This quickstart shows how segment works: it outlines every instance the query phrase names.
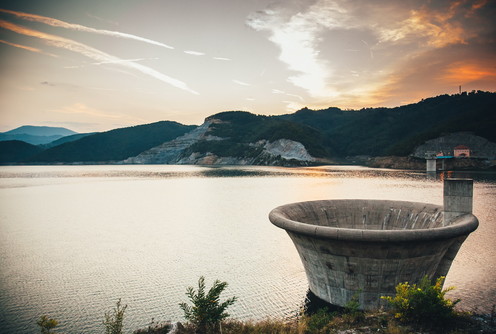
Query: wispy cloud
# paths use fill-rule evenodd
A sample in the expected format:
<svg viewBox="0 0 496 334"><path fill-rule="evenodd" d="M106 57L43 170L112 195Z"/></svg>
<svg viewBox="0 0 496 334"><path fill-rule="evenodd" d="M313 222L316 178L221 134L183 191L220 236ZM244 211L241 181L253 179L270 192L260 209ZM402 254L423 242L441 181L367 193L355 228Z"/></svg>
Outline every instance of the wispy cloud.
<svg viewBox="0 0 496 334"><path fill-rule="evenodd" d="M197 56L201 56L205 55L205 53L196 51L192 51L188 50L186 51L182 51L185 53L191 55Z"/></svg>
<svg viewBox="0 0 496 334"><path fill-rule="evenodd" d="M106 19L103 18L92 14L88 12L86 14L89 18L95 19L101 22L115 26L119 26L119 23L115 21L113 21Z"/></svg>
<svg viewBox="0 0 496 334"><path fill-rule="evenodd" d="M139 41L146 43L155 45L170 49L174 49L173 47L163 43L153 40L130 34L120 32L93 28L82 25L70 23L56 19L39 15L32 14L3 9L0 9L0 12L10 14L22 19L35 22L43 23L51 26L80 31L110 36Z"/></svg>
<svg viewBox="0 0 496 334"><path fill-rule="evenodd" d="M113 63L136 70L170 85L197 95L198 93L191 89L183 82L177 79L168 76L155 70L135 62L127 62L117 57L108 54L104 52L84 44L76 41L58 36L45 33L11 23L4 20L0 20L0 27L21 34L41 39L47 44L52 46L69 50L83 55L99 62Z"/></svg>
<svg viewBox="0 0 496 334"><path fill-rule="evenodd" d="M227 61L231 61L231 60L230 58L220 57L214 57L212 58L216 60Z"/></svg>
<svg viewBox="0 0 496 334"><path fill-rule="evenodd" d="M288 93L284 91L276 89L272 89L272 93L274 94L278 94L288 96L297 98L302 101L304 101L303 97L299 95L293 94Z"/></svg>
<svg viewBox="0 0 496 334"><path fill-rule="evenodd" d="M53 57L57 57L59 56L49 53L45 52L37 48L27 46L14 43L3 40L0 40L0 43L2 43L15 47L29 51L46 55Z"/></svg>
<svg viewBox="0 0 496 334"><path fill-rule="evenodd" d="M251 86L251 84L241 81L232 79L234 80L231 81L239 85L244 86Z"/></svg>
<svg viewBox="0 0 496 334"><path fill-rule="evenodd" d="M66 66L63 68L81 68L86 66L93 65L98 66L108 64L121 64L131 62L137 62L149 60L157 60L161 58L154 57L152 58L145 58L125 59L114 60L95 62L89 63L84 65Z"/></svg>

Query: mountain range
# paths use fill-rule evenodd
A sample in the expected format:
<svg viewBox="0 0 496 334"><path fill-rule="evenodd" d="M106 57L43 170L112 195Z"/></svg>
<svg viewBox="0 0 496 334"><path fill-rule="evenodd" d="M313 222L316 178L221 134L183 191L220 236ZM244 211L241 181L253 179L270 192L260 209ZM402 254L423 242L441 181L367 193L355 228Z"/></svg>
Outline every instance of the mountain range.
<svg viewBox="0 0 496 334"><path fill-rule="evenodd" d="M17 128L6 132L0 133L0 141L19 140L34 145L47 144L56 140L63 137L76 134L76 132L65 128L59 127L38 126L34 126L26 125Z"/></svg>
<svg viewBox="0 0 496 334"><path fill-rule="evenodd" d="M302 109L294 113L276 116L262 116L243 111L233 111L223 112L207 117L201 126L185 125L175 122L165 121L91 134L77 134L72 131L54 133L42 128L36 136L60 136L57 141L45 142L43 146L30 145L27 141L7 141L0 136L0 163L149 163L172 164L243 164L266 165L302 165L338 162L350 156L384 156L388 155L405 156L411 155L419 145L433 139L457 132L469 132L473 135L482 137L490 142L496 142L496 93L474 91L469 93L439 96L425 99L413 104L392 108L366 108L358 110L344 110L337 108L329 108L320 110ZM26 135L26 126L0 134L1 136Z"/></svg>

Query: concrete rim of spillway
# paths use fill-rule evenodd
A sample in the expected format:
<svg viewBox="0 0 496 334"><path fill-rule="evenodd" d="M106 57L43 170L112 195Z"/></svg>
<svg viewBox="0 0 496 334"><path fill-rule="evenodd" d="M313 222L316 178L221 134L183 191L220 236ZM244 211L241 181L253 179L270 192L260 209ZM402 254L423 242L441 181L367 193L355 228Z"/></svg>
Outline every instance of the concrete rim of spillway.
<svg viewBox="0 0 496 334"><path fill-rule="evenodd" d="M328 207L333 204L343 204L352 202L357 203L366 203L371 206L384 206L386 203L388 208L399 208L407 206L419 206L434 210L443 211L443 207L436 205L425 203L402 201L372 200L322 200L318 201L311 201L291 203L277 207L269 213L269 220L276 226L290 232L324 239L346 241L373 242L394 242L436 240L448 239L469 234L477 229L479 223L476 217L471 214L464 214L451 220L446 226L418 229L390 229L386 230L337 227L325 226L312 224L311 222L302 222L290 219L285 212L291 211L300 208L304 205L323 208Z"/></svg>

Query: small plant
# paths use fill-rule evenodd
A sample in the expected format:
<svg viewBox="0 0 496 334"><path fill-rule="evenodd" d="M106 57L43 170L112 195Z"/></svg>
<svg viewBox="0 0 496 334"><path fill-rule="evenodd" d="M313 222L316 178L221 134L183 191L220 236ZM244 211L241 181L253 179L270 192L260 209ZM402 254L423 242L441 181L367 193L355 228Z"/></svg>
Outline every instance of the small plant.
<svg viewBox="0 0 496 334"><path fill-rule="evenodd" d="M381 297L388 301L396 318L402 321L425 326L437 327L448 326L457 314L454 309L459 300L453 301L445 298L445 293L455 288L451 287L443 290L442 287L444 281L444 277L439 277L433 284L427 276L424 276L418 285L416 284L411 285L407 282L396 285L396 297Z"/></svg>
<svg viewBox="0 0 496 334"><path fill-rule="evenodd" d="M344 307L344 312L343 316L345 320L349 321L351 323L357 323L363 320L364 318L364 313L361 309L360 311L360 306L359 295L361 291L357 291L346 304Z"/></svg>
<svg viewBox="0 0 496 334"><path fill-rule="evenodd" d="M44 315L42 316L41 316L37 322L37 325L40 326L41 330L41 333L46 334L55 333L50 330L54 328L58 325L58 321L54 319L50 318L47 317L49 316Z"/></svg>
<svg viewBox="0 0 496 334"><path fill-rule="evenodd" d="M192 303L194 305L190 306L185 303L180 303L179 305L184 312L185 318L191 322L195 327L197 333L218 332L220 329L220 322L228 317L229 315L226 311L227 308L234 303L237 299L236 297L232 297L221 303L220 300L220 295L228 285L227 283L216 280L213 284L207 294L205 291L205 279L202 275L198 281L198 291L195 292L194 287L188 287L186 294Z"/></svg>
<svg viewBox="0 0 496 334"><path fill-rule="evenodd" d="M153 317L150 323L147 328L135 330L132 334L166 334L170 332L174 326L170 323L172 322L167 322L159 323L155 322L154 318Z"/></svg>
<svg viewBox="0 0 496 334"><path fill-rule="evenodd" d="M307 316L303 318L305 323L306 327L305 333L317 333L326 327L333 319L336 315L336 312L331 312L326 308L320 308L318 311L311 315Z"/></svg>
<svg viewBox="0 0 496 334"><path fill-rule="evenodd" d="M121 334L123 326L124 315L127 305L121 307L121 299L119 299L116 304L116 308L113 309L113 312L105 312L105 320L102 322L105 326L105 334Z"/></svg>

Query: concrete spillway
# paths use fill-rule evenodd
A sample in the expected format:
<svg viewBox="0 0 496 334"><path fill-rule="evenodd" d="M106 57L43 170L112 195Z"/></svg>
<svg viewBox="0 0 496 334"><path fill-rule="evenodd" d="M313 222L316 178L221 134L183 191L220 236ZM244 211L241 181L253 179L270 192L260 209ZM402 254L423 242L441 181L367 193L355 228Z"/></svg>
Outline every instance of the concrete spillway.
<svg viewBox="0 0 496 334"><path fill-rule="evenodd" d="M311 291L320 298L334 305L344 306L357 294L362 309L374 309L381 305L381 296L394 295L396 285L401 282L417 283L425 274L432 278L446 275L456 254L466 237L478 227L477 218L468 212L460 211L459 194L462 206L467 207L467 198L470 198L470 212L471 208L472 183L469 179L470 196L465 192L467 180L456 180L445 186L445 203L449 202L451 209L431 204L399 201L367 200L329 200L302 202L284 205L274 209L269 214L270 221L275 225L286 230L296 247L305 269Z"/></svg>

